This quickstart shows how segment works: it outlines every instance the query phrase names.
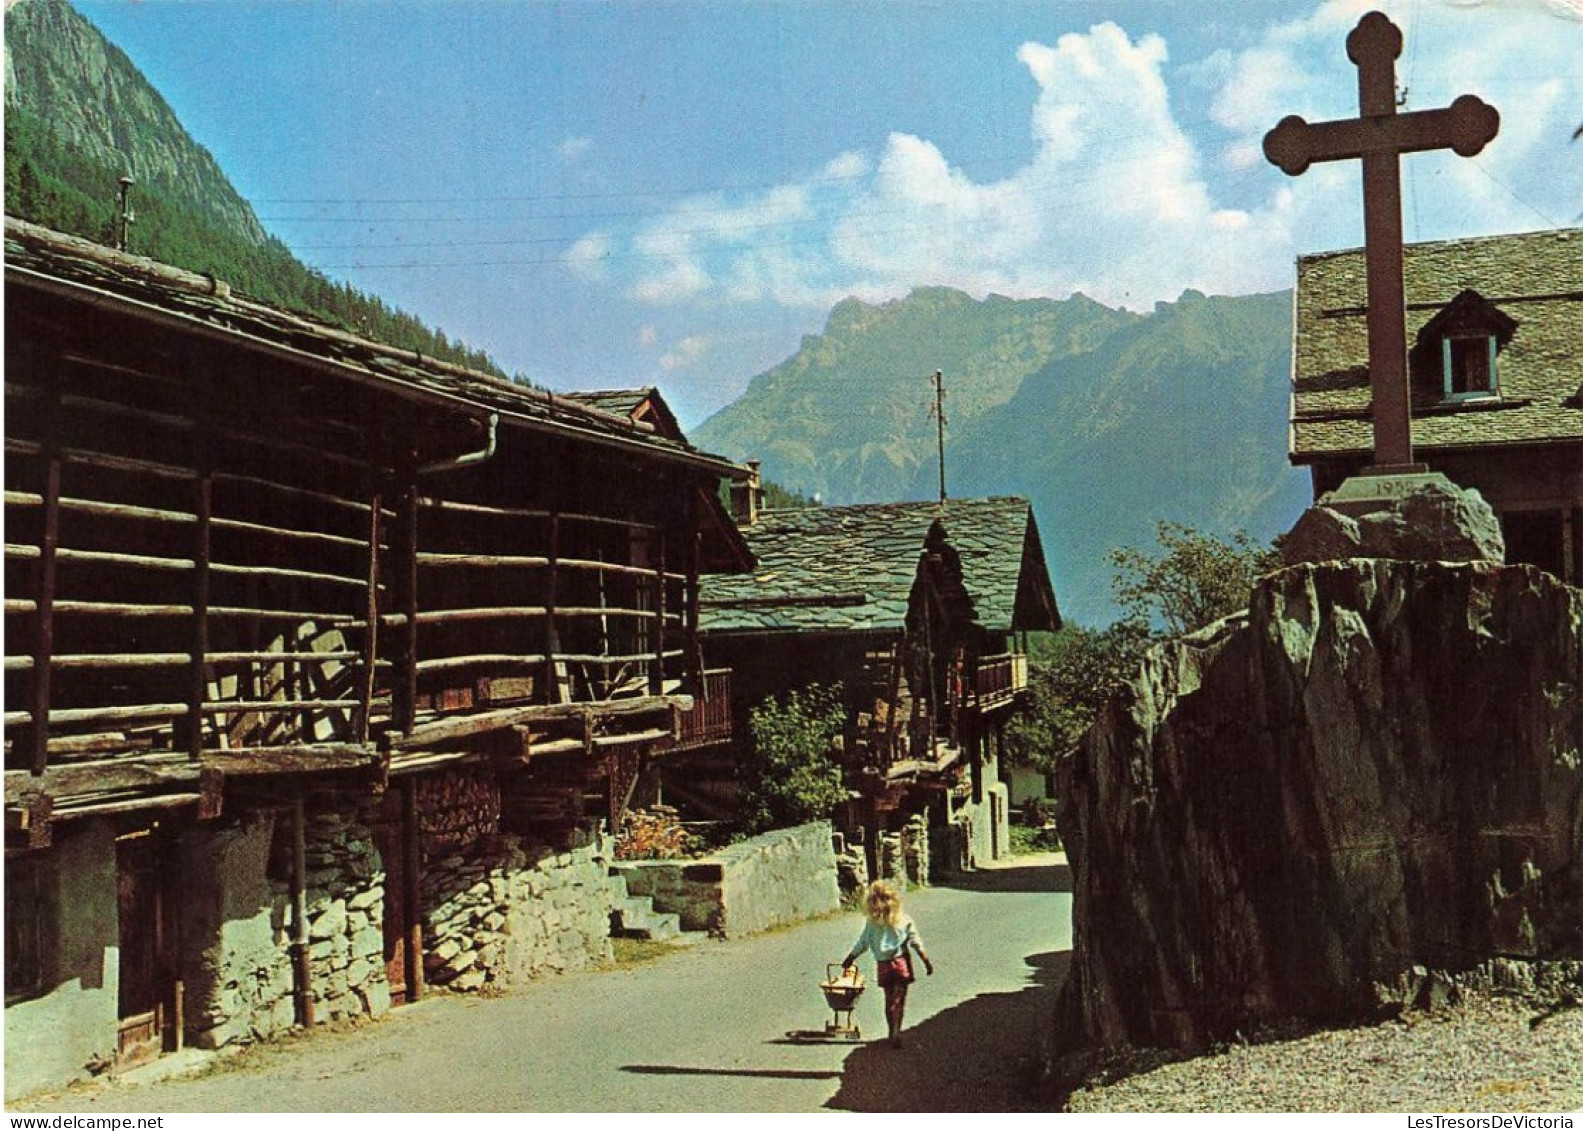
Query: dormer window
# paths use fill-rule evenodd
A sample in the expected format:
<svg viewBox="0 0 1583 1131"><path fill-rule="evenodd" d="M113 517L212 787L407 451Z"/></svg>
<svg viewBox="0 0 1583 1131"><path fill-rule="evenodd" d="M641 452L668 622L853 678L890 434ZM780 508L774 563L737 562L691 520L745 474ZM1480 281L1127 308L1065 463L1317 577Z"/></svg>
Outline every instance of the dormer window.
<svg viewBox="0 0 1583 1131"><path fill-rule="evenodd" d="M1448 400L1472 399L1499 395L1497 368L1497 339L1492 336L1447 336L1441 338L1443 386L1444 397Z"/></svg>
<svg viewBox="0 0 1583 1131"><path fill-rule="evenodd" d="M1473 290L1463 290L1423 327L1418 336L1419 347L1430 357L1439 356L1443 400L1453 402L1497 398L1501 395L1499 355L1515 334L1518 323Z"/></svg>

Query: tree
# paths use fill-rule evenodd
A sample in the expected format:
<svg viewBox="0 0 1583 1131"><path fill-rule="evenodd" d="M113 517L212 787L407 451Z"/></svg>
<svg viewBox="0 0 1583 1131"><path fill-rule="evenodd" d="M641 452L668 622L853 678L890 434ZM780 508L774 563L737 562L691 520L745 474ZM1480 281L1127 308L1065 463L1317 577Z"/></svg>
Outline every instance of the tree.
<svg viewBox="0 0 1583 1131"><path fill-rule="evenodd" d="M1250 592L1257 579L1277 567L1280 561L1274 548L1260 547L1243 531L1236 531L1229 543L1178 522L1160 521L1157 535L1160 551L1152 553L1126 546L1112 551L1110 557L1117 570L1112 583L1115 601L1124 611L1124 618L1151 626L1163 625L1167 637L1183 636L1246 606Z"/></svg>
<svg viewBox="0 0 1583 1131"><path fill-rule="evenodd" d="M769 509L804 508L820 505L819 500L805 495L800 491L784 487L777 483L766 479L761 484L764 494L764 506Z"/></svg>
<svg viewBox="0 0 1583 1131"><path fill-rule="evenodd" d="M1030 657L1030 708L1012 720L1005 735L1011 760L1048 774L1059 757L1075 747L1117 687L1136 670L1139 659L1152 641L1150 633L1136 620L1121 620L1099 631L1071 625L1053 637L1050 643Z"/></svg>
<svg viewBox="0 0 1583 1131"><path fill-rule="evenodd" d="M768 698L750 710L749 722L754 752L744 768L741 796L748 831L757 832L829 818L834 807L846 797L840 766L833 754L845 727L846 712L839 686L827 687L815 684L789 693L784 700Z"/></svg>
<svg viewBox="0 0 1583 1131"><path fill-rule="evenodd" d="M1123 547L1112 552L1111 559L1118 571L1112 582L1114 599L1125 615L1101 631L1071 626L1030 656L1031 708L1007 728L1008 751L1013 760L1047 773L1059 757L1074 748L1121 683L1133 675L1144 652L1159 640L1187 634L1246 606L1251 589L1259 577L1279 565L1275 549L1260 547L1241 531L1228 542L1179 523L1161 521L1158 526L1158 547L1151 551Z"/></svg>

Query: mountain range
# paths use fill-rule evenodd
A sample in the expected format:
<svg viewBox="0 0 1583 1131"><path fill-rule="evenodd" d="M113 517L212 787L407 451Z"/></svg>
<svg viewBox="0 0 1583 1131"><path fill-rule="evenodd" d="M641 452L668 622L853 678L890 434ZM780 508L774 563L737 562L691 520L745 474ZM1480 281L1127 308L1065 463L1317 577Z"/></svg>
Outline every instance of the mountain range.
<svg viewBox="0 0 1583 1131"><path fill-rule="evenodd" d="M692 431L698 446L738 459L759 458L770 481L829 503L934 499L940 478L933 373L942 373L947 495L1021 494L1033 502L1063 615L1080 624L1111 620L1109 549L1151 545L1160 520L1178 521L1224 537L1241 528L1262 541L1287 528L1308 499L1307 481L1285 461L1290 345L1290 293L1216 298L1189 292L1146 313L1111 308L1079 294L1064 299L976 297L945 287L921 287L902 299L876 304L848 298L831 309L822 333L807 335L792 357L752 379L743 396ZM115 239L117 181L126 174L138 183L131 249L191 270L214 273L246 293L427 354L499 373L492 360L403 313L307 268L261 226L252 208L131 61L63 0L9 0L5 10L6 212L107 243Z"/></svg>
<svg viewBox="0 0 1583 1131"><path fill-rule="evenodd" d="M1108 551L1117 546L1151 546L1160 520L1181 522L1224 538L1241 529L1263 541L1288 528L1309 498L1307 480L1286 463L1291 293L1209 298L1192 290L1146 314L1112 309L1078 294L1065 300L985 298L943 288L921 288L902 299L871 306L851 298L834 307L822 334L806 336L795 356L753 379L742 397L693 430L696 443L736 459L759 458L766 478L829 503L930 499L939 493L939 454L931 374L944 374L946 496L1023 495L1033 502L1064 616L1079 623L1100 624L1114 617Z"/></svg>

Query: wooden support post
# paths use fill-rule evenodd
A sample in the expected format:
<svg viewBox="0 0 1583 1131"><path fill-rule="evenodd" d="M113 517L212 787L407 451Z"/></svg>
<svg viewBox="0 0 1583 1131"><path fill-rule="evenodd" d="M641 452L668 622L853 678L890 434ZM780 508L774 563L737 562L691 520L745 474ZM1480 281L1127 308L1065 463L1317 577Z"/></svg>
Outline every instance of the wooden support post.
<svg viewBox="0 0 1583 1131"><path fill-rule="evenodd" d="M415 725L417 693L418 633L418 579L417 558L419 538L418 527L419 500L414 458L409 451L399 472L400 548L393 547L397 555L395 587L401 610L404 615L392 694L395 728L402 733L410 733Z"/></svg>
<svg viewBox="0 0 1583 1131"><path fill-rule="evenodd" d="M689 677L700 698L705 691L704 662L699 630L700 605L701 511L698 486L693 483L688 491L686 576L684 600L686 651L690 668Z"/></svg>
<svg viewBox="0 0 1583 1131"><path fill-rule="evenodd" d="M375 480L369 493L370 507L367 530L366 585L363 604L364 620L364 634L359 659L360 665L358 697L359 702L355 720L355 741L365 745L369 740L372 708L376 685L376 672L378 656L379 600L379 583L381 568L380 544L382 533L383 493Z"/></svg>
<svg viewBox="0 0 1583 1131"><path fill-rule="evenodd" d="M891 672L887 718L884 734L884 752L880 762L881 768L887 770L894 759L897 743L897 714L904 653L901 642L897 641L892 647Z"/></svg>
<svg viewBox="0 0 1583 1131"><path fill-rule="evenodd" d="M193 613L190 670L186 726L186 745L189 758L197 762L203 749L203 706L207 696L207 679L205 658L209 650L208 627L210 599L210 580L212 497L213 482L208 467L200 467L195 483L197 523L195 534L193 587L192 592Z"/></svg>
<svg viewBox="0 0 1583 1131"><path fill-rule="evenodd" d="M409 776L402 781L402 836L404 897L408 913L407 936L404 951L409 1002L420 999L424 992L423 936L421 906L421 827L418 817L416 779Z"/></svg>
<svg viewBox="0 0 1583 1131"><path fill-rule="evenodd" d="M52 694L51 681L54 647L54 609L60 509L61 475L60 405L63 362L59 351L53 343L46 347L43 374L46 387L40 414L41 454L46 466L43 499L43 517L34 621L35 626L31 706L32 720L29 733L31 748L31 770L36 775L43 775L48 763L49 712Z"/></svg>
<svg viewBox="0 0 1583 1131"><path fill-rule="evenodd" d="M560 515L552 511L549 521L549 549L545 597L545 693L542 700L547 703L558 704L566 701L558 664L559 643L556 622L556 612L558 597L558 567L560 555Z"/></svg>
<svg viewBox="0 0 1583 1131"><path fill-rule="evenodd" d="M183 379L193 406L194 429L191 433L195 524L192 547L193 567L191 586L192 615L185 743L189 759L198 762L203 748L203 707L207 697L206 656L209 650L208 629L210 599L211 531L213 504L212 456L210 434L213 422L210 410L210 385L206 374L200 372L193 353L185 355Z"/></svg>
<svg viewBox="0 0 1583 1131"><path fill-rule="evenodd" d="M665 616L667 607L666 598L666 558L664 533L659 533L657 537L655 573L654 577L655 599L655 628L653 638L654 658L649 677L649 690L652 695L663 694L665 671Z"/></svg>
<svg viewBox="0 0 1583 1131"><path fill-rule="evenodd" d="M295 987L297 1022L307 1029L315 1024L315 1010L312 992L309 935L306 907L306 837L304 804L301 785L299 781L295 787L295 796L291 804L292 840L291 893L292 900L293 932L292 951Z"/></svg>

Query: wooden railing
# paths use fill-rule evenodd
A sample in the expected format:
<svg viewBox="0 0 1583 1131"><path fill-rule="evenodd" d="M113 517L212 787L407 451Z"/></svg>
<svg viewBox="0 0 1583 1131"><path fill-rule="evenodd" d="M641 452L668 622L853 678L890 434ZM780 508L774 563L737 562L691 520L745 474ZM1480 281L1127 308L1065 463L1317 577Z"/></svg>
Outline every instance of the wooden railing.
<svg viewBox="0 0 1583 1131"><path fill-rule="evenodd" d="M674 749L692 749L730 741L733 732L731 705L731 671L727 669L710 669L703 672L703 694L696 698L692 710L682 714L679 733Z"/></svg>
<svg viewBox="0 0 1583 1131"><path fill-rule="evenodd" d="M974 671L974 693L979 709L988 709L1008 702L1028 686L1027 656L1020 653L1005 653L980 658Z"/></svg>

